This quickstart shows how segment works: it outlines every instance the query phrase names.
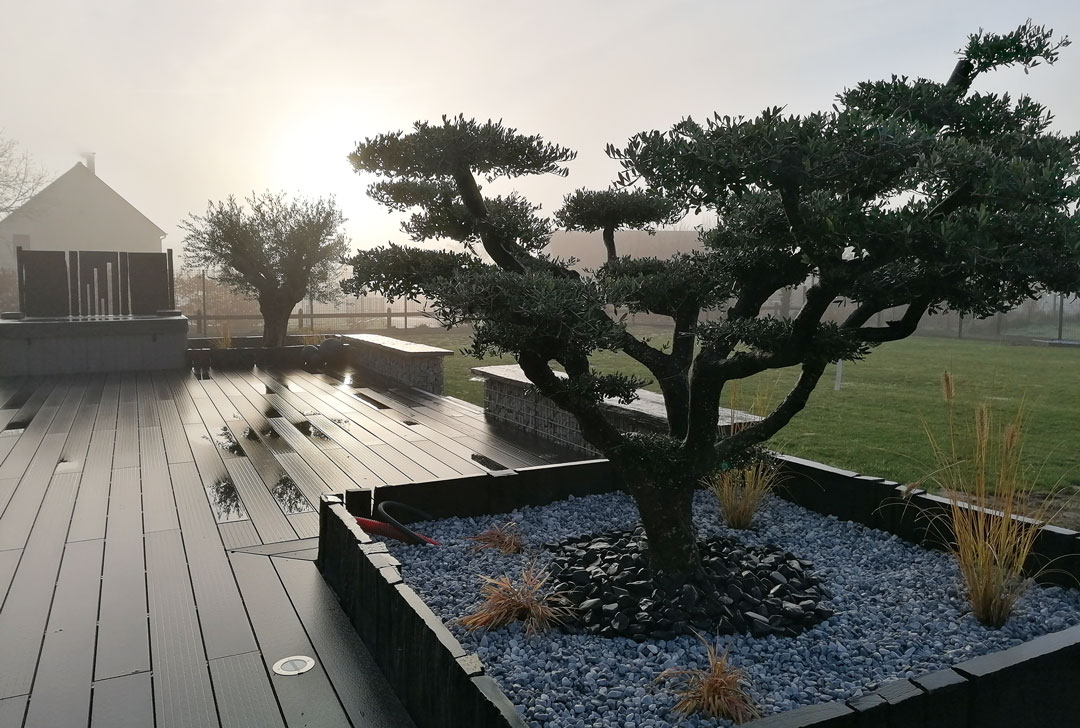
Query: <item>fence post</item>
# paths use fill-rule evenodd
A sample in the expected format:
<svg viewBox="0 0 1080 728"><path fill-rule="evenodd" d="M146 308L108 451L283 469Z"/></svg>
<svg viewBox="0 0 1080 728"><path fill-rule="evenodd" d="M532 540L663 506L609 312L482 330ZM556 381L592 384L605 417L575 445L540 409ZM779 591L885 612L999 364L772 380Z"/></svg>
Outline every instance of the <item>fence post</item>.
<svg viewBox="0 0 1080 728"><path fill-rule="evenodd" d="M403 314L404 312L403 321L403 328L407 330L408 326L408 300L407 298L403 300Z"/></svg>
<svg viewBox="0 0 1080 728"><path fill-rule="evenodd" d="M1064 308L1065 294L1059 294L1058 319L1058 333L1057 337L1058 341L1063 341L1063 326Z"/></svg>
<svg viewBox="0 0 1080 728"><path fill-rule="evenodd" d="M207 304L206 287L206 272L204 268L201 272L202 300L202 308L201 333L203 337L207 337L207 320L209 313Z"/></svg>
<svg viewBox="0 0 1080 728"><path fill-rule="evenodd" d="M391 318L392 309L390 305L388 305L386 311L386 329L388 330L392 328L392 316Z"/></svg>

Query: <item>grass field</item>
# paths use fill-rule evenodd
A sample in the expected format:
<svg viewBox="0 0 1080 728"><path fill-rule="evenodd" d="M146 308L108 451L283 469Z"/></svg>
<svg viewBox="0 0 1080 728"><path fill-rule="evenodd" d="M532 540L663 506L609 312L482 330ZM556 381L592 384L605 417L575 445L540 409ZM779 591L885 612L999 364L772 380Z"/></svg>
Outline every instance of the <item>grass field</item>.
<svg viewBox="0 0 1080 728"><path fill-rule="evenodd" d="M834 392L835 368L830 365L805 409L775 438L774 449L863 473L909 482L923 478L933 469L923 422L943 433L944 412L940 383L943 370L951 370L957 383L957 399L960 406L988 399L999 417L1011 417L1022 401L1028 423L1024 457L1038 476L1038 487L1046 489L1058 484L1080 486L1080 350L1009 345L981 341L914 337L878 347L865 361L844 364L841 390ZM455 350L455 356L446 358L446 393L482 405L482 383L471 379L471 366L514 362L510 359L477 361L459 353L469 342L469 330L418 329L389 331L394 336ZM772 391L774 402L782 398L797 376L793 369L763 374L740 384L741 400L748 406L756 393ZM648 375L640 365L622 354L605 353L594 356L594 364L601 369ZM654 336L654 344L667 340L664 330L635 329L636 334Z"/></svg>

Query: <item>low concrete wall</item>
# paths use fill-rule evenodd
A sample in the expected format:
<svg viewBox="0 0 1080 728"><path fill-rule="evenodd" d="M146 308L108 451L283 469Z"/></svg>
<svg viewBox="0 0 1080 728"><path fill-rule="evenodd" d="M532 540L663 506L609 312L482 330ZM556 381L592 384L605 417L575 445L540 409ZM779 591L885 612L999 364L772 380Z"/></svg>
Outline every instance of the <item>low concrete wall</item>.
<svg viewBox="0 0 1080 728"><path fill-rule="evenodd" d="M346 345L345 359L348 363L372 373L383 379L421 389L434 394L442 394L444 389L443 358L454 353L450 350L399 340L384 336L369 334L341 335Z"/></svg>
<svg viewBox="0 0 1080 728"><path fill-rule="evenodd" d="M491 421L507 425L558 444L573 451L594 457L602 457L601 453L585 441L574 417L535 391L531 383L516 364L472 368L473 374L484 378L484 415ZM606 401L603 406L611 420L620 431L667 433L666 409L662 395L645 390L638 390L638 399L629 404L622 404L615 400ZM721 408L719 421L722 427L758 419L748 413Z"/></svg>
<svg viewBox="0 0 1080 728"><path fill-rule="evenodd" d="M186 365L188 320L182 315L132 318L76 318L0 320L0 373L7 376L145 370L182 369Z"/></svg>
<svg viewBox="0 0 1080 728"><path fill-rule="evenodd" d="M484 674L484 666L477 656L467 653L445 625L401 578L398 561L388 554L384 544L374 543L356 524L354 519L337 497L327 496L321 502L318 567L340 601L355 630L419 728L445 728L449 726L468 726L472 728L526 728L527 724L493 679Z"/></svg>

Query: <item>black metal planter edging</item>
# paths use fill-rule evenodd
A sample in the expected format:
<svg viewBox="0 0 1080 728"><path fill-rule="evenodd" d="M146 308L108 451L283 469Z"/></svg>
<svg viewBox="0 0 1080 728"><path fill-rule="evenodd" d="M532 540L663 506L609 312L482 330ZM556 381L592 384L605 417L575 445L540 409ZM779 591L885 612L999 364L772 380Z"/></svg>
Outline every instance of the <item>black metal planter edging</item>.
<svg viewBox="0 0 1080 728"><path fill-rule="evenodd" d="M438 481L346 491L346 507L324 504L319 559L325 577L337 593L357 630L410 710L409 694L424 710L432 708L438 692L432 685L450 685L450 681L414 668L414 662L437 659L399 640L416 640L410 632L392 629L393 621L424 625L427 645L458 666L447 670L451 680L460 678L459 671L476 678L461 661L472 659L445 627L400 579L395 560L355 525L354 516L370 516L374 504L389 499L422 508L435 518L499 514L528 505L542 505L566 498L613 491L618 488L607 460L546 466ZM1019 726L1076 726L1080 719L1080 625L910 680L896 680L858 698L815 705L767 717L746 725L761 728L840 728L871 726L894 728L1011 728ZM923 546L941 548L941 519L948 516L948 500L889 481L833 468L811 461L782 455L788 477L778 495L817 512L884 530ZM1080 582L1080 533L1050 525L1041 528L1032 557L1033 570L1050 563L1050 570L1039 575L1040 582L1076 587ZM499 716L515 726L525 725L503 693L489 677L464 694L482 694ZM508 725L479 722L471 708L462 705L461 712L423 713L426 723L414 716L418 725ZM457 710L457 693L448 693L438 709ZM409 612L392 618L386 612L392 608ZM397 589L396 598L387 599L388 589Z"/></svg>
<svg viewBox="0 0 1080 728"><path fill-rule="evenodd" d="M286 346L282 347L272 347L198 348L188 348L188 364L197 369L204 369L209 367L223 369L249 369L253 367L302 368L307 364L302 346Z"/></svg>
<svg viewBox="0 0 1080 728"><path fill-rule="evenodd" d="M325 496L320 506L320 537L317 564L328 584L334 589L355 630L419 728L526 728L527 724L493 679L485 675L480 658L467 653L443 623L401 578L397 562L381 543L376 543L355 524L355 520L336 496Z"/></svg>

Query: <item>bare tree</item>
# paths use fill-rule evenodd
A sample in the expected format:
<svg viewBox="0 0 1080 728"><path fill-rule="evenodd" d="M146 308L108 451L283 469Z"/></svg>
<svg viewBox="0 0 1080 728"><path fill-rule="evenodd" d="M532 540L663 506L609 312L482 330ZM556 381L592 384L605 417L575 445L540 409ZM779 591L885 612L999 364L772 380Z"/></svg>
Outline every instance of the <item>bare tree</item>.
<svg viewBox="0 0 1080 728"><path fill-rule="evenodd" d="M15 140L5 137L0 132L0 219L21 206L40 190L48 179L48 172L37 165L29 153L21 148Z"/></svg>

